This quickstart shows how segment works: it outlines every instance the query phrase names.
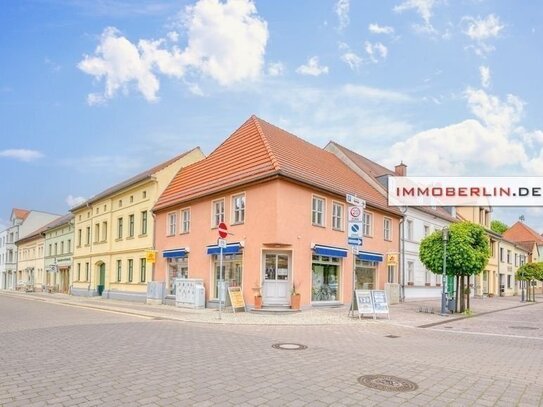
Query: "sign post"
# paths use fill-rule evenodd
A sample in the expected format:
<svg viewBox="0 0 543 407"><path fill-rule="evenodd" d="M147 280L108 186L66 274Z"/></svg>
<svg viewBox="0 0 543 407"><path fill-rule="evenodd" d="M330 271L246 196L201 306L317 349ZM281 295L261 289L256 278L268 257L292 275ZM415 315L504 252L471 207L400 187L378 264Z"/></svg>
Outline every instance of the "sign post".
<svg viewBox="0 0 543 407"><path fill-rule="evenodd" d="M226 237L228 233L226 224L222 221L218 226L218 230L219 236L218 243L220 251L219 270L219 320L223 319L222 318L222 301L226 299L225 297L223 267L223 250L226 246Z"/></svg>
<svg viewBox="0 0 543 407"><path fill-rule="evenodd" d="M346 194L346 202L350 204L348 211L348 230L347 243L352 246L353 257L352 278L352 292L353 292L349 315L354 315L356 304L355 282L356 262L356 255L358 252L358 247L363 245L363 227L364 209L366 205L365 201L353 194Z"/></svg>

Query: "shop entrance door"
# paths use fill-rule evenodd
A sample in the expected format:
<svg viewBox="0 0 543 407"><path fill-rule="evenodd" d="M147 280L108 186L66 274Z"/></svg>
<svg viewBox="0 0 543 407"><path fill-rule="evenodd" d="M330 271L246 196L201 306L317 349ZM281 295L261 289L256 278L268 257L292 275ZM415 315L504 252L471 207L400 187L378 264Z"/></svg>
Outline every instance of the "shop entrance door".
<svg viewBox="0 0 543 407"><path fill-rule="evenodd" d="M289 301L291 284L290 255L287 253L271 253L264 253L263 264L263 305L289 305Z"/></svg>

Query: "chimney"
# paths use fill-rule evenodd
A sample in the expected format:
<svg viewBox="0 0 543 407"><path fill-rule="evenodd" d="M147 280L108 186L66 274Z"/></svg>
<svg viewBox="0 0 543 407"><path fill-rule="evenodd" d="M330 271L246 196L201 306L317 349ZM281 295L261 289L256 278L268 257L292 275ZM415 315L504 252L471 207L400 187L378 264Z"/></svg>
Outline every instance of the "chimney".
<svg viewBox="0 0 543 407"><path fill-rule="evenodd" d="M407 172L407 167L402 161L400 164L395 166L395 171L394 171L397 176L406 176Z"/></svg>

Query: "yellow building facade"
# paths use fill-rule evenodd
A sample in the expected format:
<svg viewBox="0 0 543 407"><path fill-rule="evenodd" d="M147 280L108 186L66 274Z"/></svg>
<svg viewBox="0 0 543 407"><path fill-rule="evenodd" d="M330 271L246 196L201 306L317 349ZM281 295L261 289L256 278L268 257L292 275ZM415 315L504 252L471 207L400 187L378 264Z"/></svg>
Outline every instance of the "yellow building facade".
<svg viewBox="0 0 543 407"><path fill-rule="evenodd" d="M154 249L154 219L151 211L157 199L180 169L205 157L200 149L196 148L106 190L71 210L74 215L74 247L71 291L73 295L84 296L93 296L100 295L106 298L140 301L145 302L147 295L147 283L153 279L153 263L147 261L147 254Z"/></svg>
<svg viewBox="0 0 543 407"><path fill-rule="evenodd" d="M44 258L44 245L45 239L41 233L43 229L39 229L26 237L16 242L18 254L17 271L17 289L31 291L40 291L44 290L46 283L46 276Z"/></svg>

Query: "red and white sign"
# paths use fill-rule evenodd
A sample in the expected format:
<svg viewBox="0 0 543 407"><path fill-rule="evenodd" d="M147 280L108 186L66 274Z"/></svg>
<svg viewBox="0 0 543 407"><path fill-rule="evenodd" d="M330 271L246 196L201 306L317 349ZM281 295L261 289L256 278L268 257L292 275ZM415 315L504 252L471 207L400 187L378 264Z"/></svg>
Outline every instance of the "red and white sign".
<svg viewBox="0 0 543 407"><path fill-rule="evenodd" d="M348 218L349 222L362 222L363 220L363 208L358 206L350 206L348 209Z"/></svg>
<svg viewBox="0 0 543 407"><path fill-rule="evenodd" d="M218 226L218 231L220 238L224 239L225 238L227 237L228 233L226 224L223 222L221 222Z"/></svg>

